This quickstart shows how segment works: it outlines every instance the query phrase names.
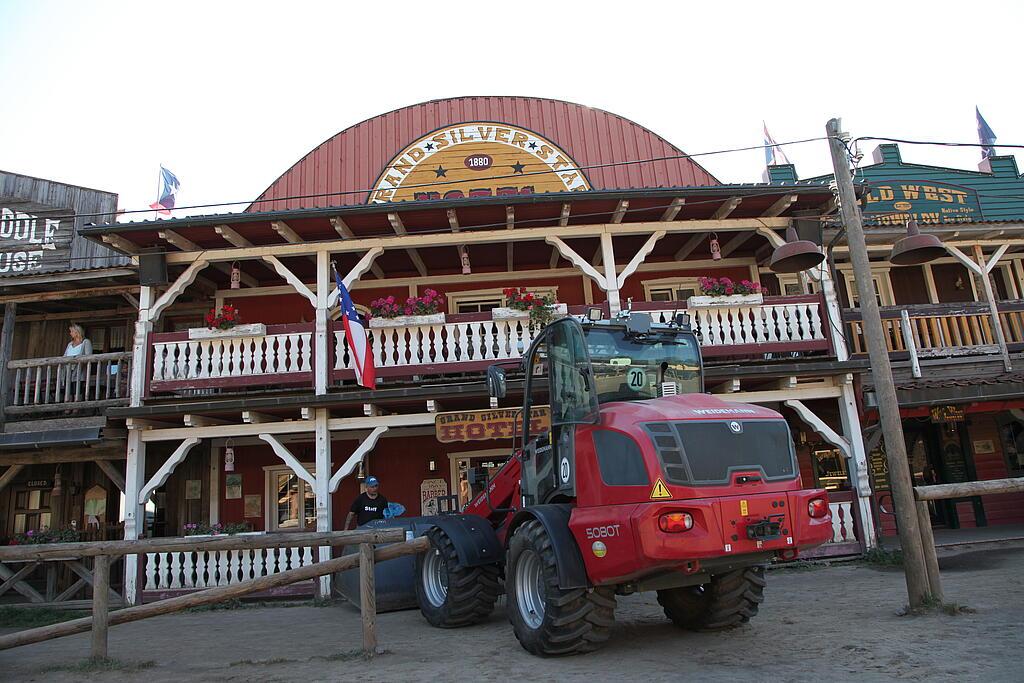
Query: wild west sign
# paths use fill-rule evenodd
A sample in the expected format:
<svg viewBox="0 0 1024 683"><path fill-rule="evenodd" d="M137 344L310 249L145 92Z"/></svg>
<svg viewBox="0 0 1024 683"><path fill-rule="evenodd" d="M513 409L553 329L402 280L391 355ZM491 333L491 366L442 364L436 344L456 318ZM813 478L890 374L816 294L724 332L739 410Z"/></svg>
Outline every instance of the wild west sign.
<svg viewBox="0 0 1024 683"><path fill-rule="evenodd" d="M585 175L568 154L551 141L536 133L521 127L492 122L470 122L447 127L427 134L406 147L394 158L380 175L370 195L370 203L530 194L587 190L592 189Z"/></svg>
<svg viewBox="0 0 1024 683"><path fill-rule="evenodd" d="M953 223L970 222L983 220L977 192L970 188L933 181L920 181L910 180L888 181L873 180L870 185L870 191L867 195L864 216L866 220L876 225L905 225L908 220L914 219L921 223Z"/></svg>
<svg viewBox="0 0 1024 683"><path fill-rule="evenodd" d="M67 217L68 211L55 211L51 208L29 204L21 203L14 206L0 205L0 275L24 274L68 268L71 242L73 235L73 221Z"/></svg>
<svg viewBox="0 0 1024 683"><path fill-rule="evenodd" d="M512 438L521 429L517 426L521 413L521 409L508 408L440 413L435 417L435 428L437 440L442 443L448 443ZM550 409L547 405L531 409L530 433L538 433L550 430Z"/></svg>

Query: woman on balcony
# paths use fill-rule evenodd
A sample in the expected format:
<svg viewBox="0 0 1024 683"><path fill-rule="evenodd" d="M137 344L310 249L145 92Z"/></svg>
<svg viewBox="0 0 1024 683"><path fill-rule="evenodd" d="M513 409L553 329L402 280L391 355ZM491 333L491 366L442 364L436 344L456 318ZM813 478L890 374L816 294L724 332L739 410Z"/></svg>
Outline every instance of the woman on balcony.
<svg viewBox="0 0 1024 683"><path fill-rule="evenodd" d="M74 323L68 326L68 331L71 341L67 344L64 355L66 357L74 357L92 355L93 349L91 341L85 337L85 331L81 325ZM72 400L76 400L78 396L79 372L78 364L69 363L66 372L67 381L70 385L70 392Z"/></svg>

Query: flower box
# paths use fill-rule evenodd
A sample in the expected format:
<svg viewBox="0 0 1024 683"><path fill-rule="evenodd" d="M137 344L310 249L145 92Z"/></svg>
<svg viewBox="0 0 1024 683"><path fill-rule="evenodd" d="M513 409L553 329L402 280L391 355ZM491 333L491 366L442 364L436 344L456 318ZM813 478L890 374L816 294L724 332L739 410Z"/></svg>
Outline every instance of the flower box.
<svg viewBox="0 0 1024 683"><path fill-rule="evenodd" d="M759 293L754 294L711 296L704 295L702 296L692 296L687 299L687 308L716 307L754 306L763 304L763 294Z"/></svg>
<svg viewBox="0 0 1024 683"><path fill-rule="evenodd" d="M266 333L266 325L262 323L250 323L248 324L240 324L228 329L192 328L188 330L189 339L214 339L240 337L245 337L264 336Z"/></svg>
<svg viewBox="0 0 1024 683"><path fill-rule="evenodd" d="M530 315L529 311L521 310L508 307L499 307L491 309L492 320L521 319L529 318ZM563 303L556 303L549 307L553 312L555 318L567 316L567 304Z"/></svg>
<svg viewBox="0 0 1024 683"><path fill-rule="evenodd" d="M422 315L400 316L392 318L375 317L370 319L369 324L370 328L389 328L444 324L446 319L444 313L434 313L436 314Z"/></svg>

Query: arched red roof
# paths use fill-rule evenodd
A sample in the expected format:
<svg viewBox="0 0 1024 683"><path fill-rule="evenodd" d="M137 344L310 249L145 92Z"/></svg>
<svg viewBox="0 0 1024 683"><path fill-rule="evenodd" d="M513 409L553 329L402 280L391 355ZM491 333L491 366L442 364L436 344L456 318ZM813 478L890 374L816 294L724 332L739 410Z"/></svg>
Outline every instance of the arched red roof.
<svg viewBox="0 0 1024 683"><path fill-rule="evenodd" d="M568 102L543 98L480 96L436 100L405 107L365 120L334 135L306 155L271 184L247 210L265 211L368 203L369 189L374 187L386 167L413 142L443 128L469 122L490 122L521 128L553 143L582 168L592 190L603 190L716 185L720 182L694 161L685 158L601 167L606 164L683 155L682 151L648 129L616 114Z"/></svg>

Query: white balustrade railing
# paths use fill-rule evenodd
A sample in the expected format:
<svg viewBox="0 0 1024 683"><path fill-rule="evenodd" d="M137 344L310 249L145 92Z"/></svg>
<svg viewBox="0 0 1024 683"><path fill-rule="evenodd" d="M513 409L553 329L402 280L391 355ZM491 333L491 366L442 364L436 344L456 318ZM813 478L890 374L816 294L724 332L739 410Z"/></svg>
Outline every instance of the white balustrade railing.
<svg viewBox="0 0 1024 683"><path fill-rule="evenodd" d="M151 591L182 589L197 589L234 584L244 580L274 574L314 563L311 547L284 548L146 553L144 590Z"/></svg>
<svg viewBox="0 0 1024 683"><path fill-rule="evenodd" d="M693 329L699 334L702 346L718 346L760 344L795 344L826 339L819 300L722 307L697 307L686 309L649 310L655 322L669 323L676 313L684 310L690 315Z"/></svg>
<svg viewBox="0 0 1024 683"><path fill-rule="evenodd" d="M369 328L369 333L376 369L397 367L487 362L520 358L530 346L537 331L529 327L528 319L499 319L379 328ZM335 370L352 369L353 365L343 329L335 332Z"/></svg>
<svg viewBox="0 0 1024 683"><path fill-rule="evenodd" d="M853 513L853 503L848 501L829 501L833 531L832 543L838 543L853 542L857 541Z"/></svg>
<svg viewBox="0 0 1024 683"><path fill-rule="evenodd" d="M312 368L312 332L307 330L263 335L205 339L187 339L168 341L155 341L153 345L152 380L156 382L165 381L201 380L248 376L310 372Z"/></svg>

